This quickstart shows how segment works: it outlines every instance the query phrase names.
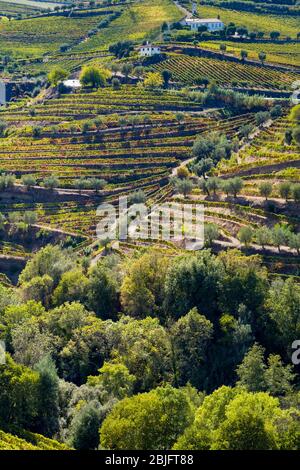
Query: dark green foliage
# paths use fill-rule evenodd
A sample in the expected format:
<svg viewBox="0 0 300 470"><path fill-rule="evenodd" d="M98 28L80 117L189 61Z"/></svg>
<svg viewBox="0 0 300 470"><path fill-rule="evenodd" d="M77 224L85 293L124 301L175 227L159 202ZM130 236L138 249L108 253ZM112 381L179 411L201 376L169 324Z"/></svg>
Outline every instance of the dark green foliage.
<svg viewBox="0 0 300 470"><path fill-rule="evenodd" d="M33 429L35 425L39 410L39 374L24 366L16 364L8 354L6 357L6 364L0 365L0 420L7 424L13 424L20 427L25 427L28 429Z"/></svg>
<svg viewBox="0 0 300 470"><path fill-rule="evenodd" d="M118 306L117 284L111 275L108 269L106 269L103 265L99 264L91 270L89 282L87 306L103 319L110 318L115 318Z"/></svg>
<svg viewBox="0 0 300 470"><path fill-rule="evenodd" d="M99 427L101 423L101 412L99 404L97 401L92 401L87 404L83 406L80 410L75 416L72 422L71 427L71 443L74 448L78 450L93 450L97 448L99 443Z"/></svg>
<svg viewBox="0 0 300 470"><path fill-rule="evenodd" d="M121 41L117 43L110 46L108 51L112 53L118 58L128 57L130 53L133 49L133 43L130 41Z"/></svg>
<svg viewBox="0 0 300 470"><path fill-rule="evenodd" d="M127 259L109 254L94 266L90 267L67 251L48 246L33 256L20 276L20 285L16 290L1 288L0 332L14 358L7 356L7 364L0 367L0 420L50 437L54 436L78 449L98 449L100 427L101 447L116 449L216 449L300 449L297 405L299 401L297 368L289 366L292 342L299 336L299 286L291 278L271 284L259 256L247 256L236 250L214 254L207 250L169 257L159 249L146 250ZM39 280L48 277L54 285L45 302L43 291L37 289ZM210 193L219 189L219 181L212 177L207 180ZM286 239L289 231L279 224L271 232L282 230ZM180 180L187 179L183 171Z"/></svg>
<svg viewBox="0 0 300 470"><path fill-rule="evenodd" d="M49 356L46 356L37 364L36 369L39 373L39 402L38 425L38 431L46 436L50 437L54 435L59 429L58 414L59 416L58 401L59 397L58 392L58 377L56 368L54 363Z"/></svg>
<svg viewBox="0 0 300 470"><path fill-rule="evenodd" d="M211 343L213 331L213 324L203 316L199 314L195 307L186 315L178 320L171 328L171 338L174 357L174 363L176 368L175 373L175 378L178 385L183 385L188 382L199 389L203 389L203 385L207 371L207 350Z"/></svg>
<svg viewBox="0 0 300 470"><path fill-rule="evenodd" d="M212 159L214 163L216 163L223 158L229 158L231 153L232 148L230 144L225 135L220 135L216 133L213 133L208 136L198 136L194 143L193 149L193 153L198 160L207 159Z"/></svg>
<svg viewBox="0 0 300 470"><path fill-rule="evenodd" d="M165 294L165 298L164 303L166 312L176 318L186 314L190 310L194 307L197 307L198 311L203 312L208 318L212 318L216 312L219 289L223 273L223 267L219 260L212 256L208 250L203 252L179 257L171 265L166 277Z"/></svg>

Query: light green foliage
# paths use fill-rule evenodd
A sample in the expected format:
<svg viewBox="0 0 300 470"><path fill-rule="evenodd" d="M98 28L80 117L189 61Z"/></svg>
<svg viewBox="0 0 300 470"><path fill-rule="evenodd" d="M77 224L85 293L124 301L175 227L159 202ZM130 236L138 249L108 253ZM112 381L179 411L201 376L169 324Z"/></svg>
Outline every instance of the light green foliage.
<svg viewBox="0 0 300 470"><path fill-rule="evenodd" d="M46 306L50 305L49 304L49 300L53 285L53 279L47 274L41 276L35 276L30 281L22 283L21 293L23 301L31 300L40 301Z"/></svg>
<svg viewBox="0 0 300 470"><path fill-rule="evenodd" d="M272 192L272 184L268 182L264 182L260 184L259 187L260 194L265 197L266 201L271 194Z"/></svg>
<svg viewBox="0 0 300 470"><path fill-rule="evenodd" d="M238 233L238 238L241 242L243 244L246 246L248 246L251 242L253 238L254 234L254 233L251 227L247 226L245 226L241 228Z"/></svg>
<svg viewBox="0 0 300 470"><path fill-rule="evenodd" d="M32 186L36 185L36 179L34 175L23 175L21 179L22 183L23 184L29 188Z"/></svg>
<svg viewBox="0 0 300 470"><path fill-rule="evenodd" d="M52 297L52 301L54 305L60 305L66 302L76 301L80 301L84 304L87 297L89 282L88 278L84 275L81 269L77 268L63 274L60 281L58 285L54 291Z"/></svg>
<svg viewBox="0 0 300 470"><path fill-rule="evenodd" d="M264 357L265 349L256 343L255 343L245 355L242 362L237 369L237 374L239 378L237 385L246 388L249 392L267 391L274 396L282 396L291 393L293 389L292 383L295 377L292 371L292 367L289 365L284 365L279 355L269 355L266 365Z"/></svg>
<svg viewBox="0 0 300 470"><path fill-rule="evenodd" d="M148 393L140 394L130 398L126 398L117 404L112 411L104 421L100 431L100 442L103 448L108 449L139 449L151 450L170 449L177 438L182 432L193 420L193 414L191 405L183 390L177 390L169 386L155 389Z"/></svg>
<svg viewBox="0 0 300 470"><path fill-rule="evenodd" d="M18 430L18 436L0 430L0 449L5 451L10 450L16 451L23 450L46 450L50 451L63 450L71 450L68 446L55 440L47 438L39 434L34 433L27 431L22 431Z"/></svg>
<svg viewBox="0 0 300 470"><path fill-rule="evenodd" d="M237 177L233 178L231 178L227 180L224 181L223 186L222 186L227 195L231 194L232 195L236 198L238 194L241 190L243 187L243 181L241 178Z"/></svg>
<svg viewBox="0 0 300 470"><path fill-rule="evenodd" d="M45 313L45 309L40 302L36 302L32 300L25 303L17 302L17 298L12 298L12 302L10 301L11 297L9 297L9 303L3 311L1 315L1 328L5 333L5 337L6 341L10 342L11 338L11 333L14 328L18 325L32 317L37 317ZM6 289L9 291L11 289ZM1 286L0 289L1 292Z"/></svg>
<svg viewBox="0 0 300 470"><path fill-rule="evenodd" d="M173 448L176 450L184 449L195 450L206 450L210 449L212 438L211 434L225 418L226 405L235 397L238 391L229 387L222 386L204 399L203 403L196 412L194 424L189 428L186 429L182 436L181 435Z"/></svg>
<svg viewBox="0 0 300 470"><path fill-rule="evenodd" d="M57 339L46 330L43 327L42 321L37 318L33 318L23 322L14 328L11 335L12 339L11 343L14 351L14 358L17 362L33 368L38 363L42 360L44 356L54 353L57 347Z"/></svg>
<svg viewBox="0 0 300 470"><path fill-rule="evenodd" d="M255 231L255 236L256 242L264 248L265 246L266 245L271 242L272 236L271 232L270 231L267 227L260 227L256 230Z"/></svg>
<svg viewBox="0 0 300 470"><path fill-rule="evenodd" d="M0 315L4 312L5 308L9 305L13 305L18 303L20 299L18 299L18 295L16 291L9 287L6 287L0 283Z"/></svg>
<svg viewBox="0 0 300 470"><path fill-rule="evenodd" d="M252 392L263 391L267 388L265 376L266 367L264 363L264 349L256 343L249 351L245 356L243 361L241 365L237 368L237 374L239 378L238 385L246 387L248 391Z"/></svg>
<svg viewBox="0 0 300 470"><path fill-rule="evenodd" d="M19 278L20 285L26 282L31 281L33 277L40 276L49 275L53 279L54 283L58 282L62 274L72 268L74 264L74 262L70 254L66 251L62 251L59 247L55 246L48 245L35 254L31 260L27 264L25 268L22 272Z"/></svg>
<svg viewBox="0 0 300 470"><path fill-rule="evenodd" d="M148 88L152 89L159 88L163 85L163 79L160 73L156 72L149 72L145 77L144 82L143 82L145 87Z"/></svg>
<svg viewBox="0 0 300 470"><path fill-rule="evenodd" d="M164 284L167 271L169 264L169 259L161 254L159 251L152 250L128 265L127 273L124 278L121 288L121 302L124 309L129 315L142 318L146 316L157 316L163 318L162 306L164 297Z"/></svg>
<svg viewBox="0 0 300 470"><path fill-rule="evenodd" d="M289 117L292 123L294 124L298 124L300 121L300 104L299 104L295 106L294 106L291 111Z"/></svg>
<svg viewBox="0 0 300 470"><path fill-rule="evenodd" d="M59 186L59 182L58 178L55 175L51 175L45 178L44 177L43 183L44 187L48 189L53 190ZM32 130L32 132L34 137L39 137L40 135L40 128L36 127L35 126Z"/></svg>
<svg viewBox="0 0 300 470"><path fill-rule="evenodd" d="M214 241L218 239L220 234L219 233L219 229L217 225L212 223L209 223L204 226L204 234L205 242L207 246L211 246L212 245Z"/></svg>
<svg viewBox="0 0 300 470"><path fill-rule="evenodd" d="M158 320L148 317L142 320L134 320L124 316L118 323L118 328L120 336L118 344L116 348L117 353L130 372L135 376L137 381L136 385L139 390L149 390L164 382L172 381L173 377L171 354L171 345L166 330L160 325Z"/></svg>
<svg viewBox="0 0 300 470"><path fill-rule="evenodd" d="M299 424L290 417L293 412L298 416L299 412L295 410L284 411L280 409L278 400L263 392L253 393L246 392L238 389L233 389L223 386L204 399L203 403L197 411L194 424L184 432L175 445L173 449L203 450L207 449L216 450L241 450L284 449L299 448ZM292 439L291 432L295 433Z"/></svg>
<svg viewBox="0 0 300 470"><path fill-rule="evenodd" d="M105 86L107 76L105 72L96 67L92 66L84 66L80 74L80 81L82 85L91 87L96 88Z"/></svg>
<svg viewBox="0 0 300 470"><path fill-rule="evenodd" d="M292 133L294 141L299 147L300 143L300 126L298 126L294 128Z"/></svg>
<svg viewBox="0 0 300 470"><path fill-rule="evenodd" d="M57 86L60 82L67 78L68 74L65 70L59 67L56 67L50 71L48 75L48 79L53 86Z"/></svg>
<svg viewBox="0 0 300 470"><path fill-rule="evenodd" d="M60 337L64 340L67 340L71 338L73 333L78 329L86 326L92 324L95 319L94 314L87 311L83 305L78 302L67 302L47 312L45 319L50 332Z"/></svg>
<svg viewBox="0 0 300 470"><path fill-rule="evenodd" d="M134 384L136 380L135 376L132 374L130 374L128 368L124 365L119 363L113 362L105 362L103 366L99 370L99 376L89 376L87 382L90 386L102 385L107 392L113 396L121 399L131 395L133 391Z"/></svg>
<svg viewBox="0 0 300 470"><path fill-rule="evenodd" d="M280 196L286 200L287 201L291 193L291 186L289 182L284 182L279 185L279 192Z"/></svg>
<svg viewBox="0 0 300 470"><path fill-rule="evenodd" d="M186 178L185 179L175 178L172 182L174 185L175 191L180 194L181 194L185 197L187 197L192 191L194 186L191 180L190 180Z"/></svg>
<svg viewBox="0 0 300 470"><path fill-rule="evenodd" d="M280 411L277 400L264 393L251 394L243 392L235 397L228 405L225 412L226 418L216 431L211 449L237 450L241 449L248 450L271 449L276 449L276 432L272 422L276 413Z"/></svg>
<svg viewBox="0 0 300 470"><path fill-rule="evenodd" d="M268 359L268 367L265 372L265 377L267 388L270 394L274 396L280 396L286 394L291 393L293 389L292 383L295 377L295 374L293 374L291 365L284 366L281 359L279 355L270 355Z"/></svg>

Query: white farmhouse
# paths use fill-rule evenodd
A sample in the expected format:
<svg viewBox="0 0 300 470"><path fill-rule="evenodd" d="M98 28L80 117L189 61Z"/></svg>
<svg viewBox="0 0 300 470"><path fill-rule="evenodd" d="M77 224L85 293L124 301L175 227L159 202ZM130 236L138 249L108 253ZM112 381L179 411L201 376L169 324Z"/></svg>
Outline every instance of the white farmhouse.
<svg viewBox="0 0 300 470"><path fill-rule="evenodd" d="M152 45L151 43L147 42L147 43L141 46L139 50L140 57L141 56L146 57L150 57L154 55L162 53L160 47Z"/></svg>
<svg viewBox="0 0 300 470"><path fill-rule="evenodd" d="M201 19L199 18L185 18L183 24L190 27L190 29L194 31L198 31L201 26L205 26L206 27L208 32L215 32L223 30L225 26L223 22L220 19L216 18Z"/></svg>

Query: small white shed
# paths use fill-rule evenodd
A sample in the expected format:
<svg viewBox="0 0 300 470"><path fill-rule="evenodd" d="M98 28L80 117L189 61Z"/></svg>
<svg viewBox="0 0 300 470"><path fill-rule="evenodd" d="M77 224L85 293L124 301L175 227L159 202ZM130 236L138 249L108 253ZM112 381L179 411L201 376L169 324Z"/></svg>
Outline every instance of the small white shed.
<svg viewBox="0 0 300 470"><path fill-rule="evenodd" d="M77 89L81 87L81 84L79 79L68 79L63 81L63 85L66 87L74 89Z"/></svg>

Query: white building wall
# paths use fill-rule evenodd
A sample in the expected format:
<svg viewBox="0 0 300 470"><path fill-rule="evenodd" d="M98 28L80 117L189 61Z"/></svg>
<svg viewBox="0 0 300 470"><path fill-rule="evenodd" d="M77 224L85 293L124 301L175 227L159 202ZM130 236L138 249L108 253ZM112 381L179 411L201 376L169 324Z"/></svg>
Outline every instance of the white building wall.
<svg viewBox="0 0 300 470"><path fill-rule="evenodd" d="M218 20L212 21L203 21L195 19L185 19L183 23L182 24L189 26L192 31L198 31L198 29L202 26L206 26L207 30L210 32L219 31L224 29L224 23Z"/></svg>
<svg viewBox="0 0 300 470"><path fill-rule="evenodd" d="M140 55L143 56L152 56L156 54L160 54L160 48L158 47L149 46L145 45L147 46L141 47L140 51Z"/></svg>

